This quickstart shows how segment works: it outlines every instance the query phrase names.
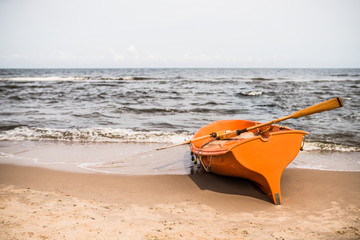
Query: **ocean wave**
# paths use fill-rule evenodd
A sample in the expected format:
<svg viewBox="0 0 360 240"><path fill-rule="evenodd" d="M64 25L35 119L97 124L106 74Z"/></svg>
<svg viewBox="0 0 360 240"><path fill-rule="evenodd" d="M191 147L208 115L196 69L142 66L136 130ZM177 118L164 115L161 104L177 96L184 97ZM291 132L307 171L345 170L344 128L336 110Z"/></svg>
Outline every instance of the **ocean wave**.
<svg viewBox="0 0 360 240"><path fill-rule="evenodd" d="M31 76L27 77L2 77L1 76L0 81L20 81L18 82L25 81L77 81L92 80L97 81L95 80L106 81L117 81L138 80L158 80L162 78L149 77L135 76L115 77L110 77L80 76L70 76L66 77L62 76L47 76L41 77L43 76L33 77L29 77Z"/></svg>
<svg viewBox="0 0 360 240"><path fill-rule="evenodd" d="M50 141L73 142L126 142L149 143L178 143L190 138L192 135L187 132L174 132L152 131L138 131L130 129L97 128L85 128L61 129L39 128L23 126L13 128L7 131L0 131L0 141Z"/></svg>
<svg viewBox="0 0 360 240"><path fill-rule="evenodd" d="M263 92L261 91L251 91L247 92L241 92L240 94L243 96L259 96L263 94Z"/></svg>
<svg viewBox="0 0 360 240"><path fill-rule="evenodd" d="M258 81L267 81L274 80L274 78L269 78L257 77L253 77L255 78L251 78L251 80Z"/></svg>
<svg viewBox="0 0 360 240"><path fill-rule="evenodd" d="M150 108L136 108L126 107L122 107L115 110L114 113L128 113L130 112L138 114L153 114L158 113L162 114L171 113L185 113L189 112L189 110L185 110L172 108L154 108L156 107Z"/></svg>
<svg viewBox="0 0 360 240"><path fill-rule="evenodd" d="M127 113L146 114L156 114L169 115L177 114L198 113L203 113L234 114L239 113L239 109L228 109L217 107L217 108L213 106L220 105L213 102L209 102L205 104L204 103L204 107L198 107L185 109L175 108L138 108L124 107L118 108L112 112L117 113ZM211 107L206 107L206 106L210 106Z"/></svg>
<svg viewBox="0 0 360 240"><path fill-rule="evenodd" d="M360 147L354 146L350 146L335 144L331 143L313 142L306 142L304 146L304 150L307 151L327 151L346 152L360 152Z"/></svg>
<svg viewBox="0 0 360 240"><path fill-rule="evenodd" d="M359 77L360 75L360 74L332 74L329 76L340 77Z"/></svg>
<svg viewBox="0 0 360 240"><path fill-rule="evenodd" d="M133 76L127 76L125 77L103 77L99 79L102 80L157 80L162 78L147 77Z"/></svg>
<svg viewBox="0 0 360 240"><path fill-rule="evenodd" d="M163 131L144 131L129 129L99 128L78 128L62 129L40 128L24 126L12 126L10 127L5 127L0 129L0 141L48 141L71 142L92 143L90 142L115 143L129 142L144 143L166 143L175 144L183 142L190 139L194 134L184 131L167 132ZM306 142L304 146L304 151L317 151L340 152L360 152L360 147L335 144L331 143L315 142Z"/></svg>
<svg viewBox="0 0 360 240"><path fill-rule="evenodd" d="M23 125L8 125L6 126L0 126L0 134L1 132L2 131L7 131L22 127L27 127Z"/></svg>
<svg viewBox="0 0 360 240"><path fill-rule="evenodd" d="M85 80L89 80L89 78L84 77L80 77L76 76L70 77L50 76L46 77L12 77L0 78L0 81L39 81L70 81Z"/></svg>

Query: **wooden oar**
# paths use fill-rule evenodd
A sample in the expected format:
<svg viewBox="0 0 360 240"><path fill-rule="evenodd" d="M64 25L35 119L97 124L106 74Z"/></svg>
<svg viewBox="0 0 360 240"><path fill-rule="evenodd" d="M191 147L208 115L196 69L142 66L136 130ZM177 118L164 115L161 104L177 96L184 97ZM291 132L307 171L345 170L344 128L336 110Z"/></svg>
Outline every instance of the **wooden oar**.
<svg viewBox="0 0 360 240"><path fill-rule="evenodd" d="M210 134L181 143L167 146L156 149L157 150L161 150L182 145L188 144L204 139L213 137L219 140L223 139L227 139L241 134L242 133L262 127L292 118L297 118L306 116L317 113L334 109L343 106L343 100L339 97L337 97L326 101L309 107L298 111L288 116L284 117L268 122L239 130L229 131L214 132Z"/></svg>

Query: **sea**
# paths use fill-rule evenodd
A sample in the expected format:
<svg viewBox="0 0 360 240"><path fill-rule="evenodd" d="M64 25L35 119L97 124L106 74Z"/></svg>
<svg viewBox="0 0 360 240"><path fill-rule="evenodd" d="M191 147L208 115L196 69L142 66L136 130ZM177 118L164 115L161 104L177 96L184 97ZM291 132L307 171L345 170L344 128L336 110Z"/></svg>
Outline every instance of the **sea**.
<svg viewBox="0 0 360 240"><path fill-rule="evenodd" d="M17 144L29 146L44 144L53 144L83 146L94 144L100 147L112 145L126 144L140 150L143 143L147 146L164 146L189 140L198 129L216 120L231 119L242 119L266 122L289 115L299 110L335 97L341 97L345 105L341 108L296 119L290 119L278 124L310 133L305 144L303 157L294 161L293 167L328 170L347 171L360 171L360 69L284 69L176 68L132 68L128 69L0 69L0 162L16 161L20 158L26 159L25 155L20 157L10 150L12 146ZM130 156L121 161L121 169L126 165L134 165L132 173L136 173L136 165ZM100 156L91 162L78 163L87 165L96 163L98 168L102 161ZM180 161L190 161L190 155L186 155ZM162 161L162 165L171 165L171 158L168 163ZM190 167L191 163L184 165Z"/></svg>

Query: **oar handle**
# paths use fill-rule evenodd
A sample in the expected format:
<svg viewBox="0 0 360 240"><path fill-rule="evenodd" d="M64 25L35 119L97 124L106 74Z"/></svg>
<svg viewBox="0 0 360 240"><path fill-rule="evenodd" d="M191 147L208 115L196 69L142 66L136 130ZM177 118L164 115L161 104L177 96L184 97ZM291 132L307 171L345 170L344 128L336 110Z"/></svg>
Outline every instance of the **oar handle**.
<svg viewBox="0 0 360 240"><path fill-rule="evenodd" d="M157 150L162 150L178 146L188 144L191 142L190 140L182 143L170 145L163 147L155 149Z"/></svg>
<svg viewBox="0 0 360 240"><path fill-rule="evenodd" d="M234 131L229 130L217 132L212 133L212 136L216 138L217 140L228 139L236 136L247 131L247 129L243 129L241 130L232 130Z"/></svg>
<svg viewBox="0 0 360 240"><path fill-rule="evenodd" d="M192 142L198 141L204 139L211 137L214 137L214 133L207 135L194 139L190 140L189 140L185 142L177 144L175 144L159 148L155 149L158 150L162 150L178 146L182 145L189 144Z"/></svg>

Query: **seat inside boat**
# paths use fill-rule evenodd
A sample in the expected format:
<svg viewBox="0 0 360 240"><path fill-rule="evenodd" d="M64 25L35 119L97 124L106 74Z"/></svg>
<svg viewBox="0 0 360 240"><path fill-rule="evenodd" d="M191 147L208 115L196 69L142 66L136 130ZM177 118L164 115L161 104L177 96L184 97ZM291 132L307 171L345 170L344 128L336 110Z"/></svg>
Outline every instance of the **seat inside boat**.
<svg viewBox="0 0 360 240"><path fill-rule="evenodd" d="M235 143L243 141L251 138L257 136L257 135L252 132L246 132L244 133L243 133L238 136L233 137L228 139L218 140L212 140L206 143L202 146L201 147L202 149L219 148L221 149L226 148L231 145Z"/></svg>

